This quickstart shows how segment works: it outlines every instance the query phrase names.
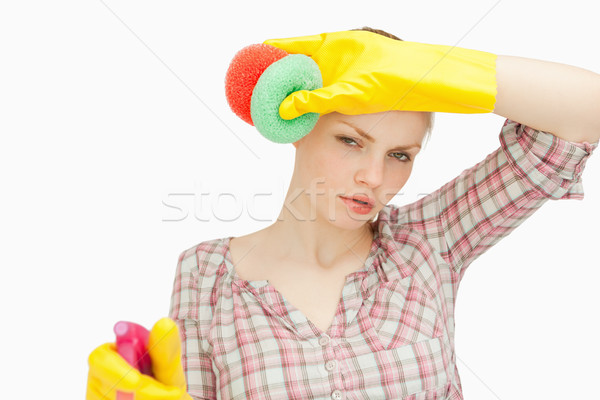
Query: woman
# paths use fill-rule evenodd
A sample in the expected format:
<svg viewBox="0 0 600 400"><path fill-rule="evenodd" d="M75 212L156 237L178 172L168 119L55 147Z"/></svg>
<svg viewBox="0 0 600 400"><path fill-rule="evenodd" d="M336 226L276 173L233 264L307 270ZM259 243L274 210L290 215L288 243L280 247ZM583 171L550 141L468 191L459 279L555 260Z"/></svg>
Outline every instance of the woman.
<svg viewBox="0 0 600 400"><path fill-rule="evenodd" d="M316 61L324 77L324 89L292 93L280 106L281 117L290 119L309 111L322 114L312 132L294 144L297 153L291 185L277 222L248 236L209 240L183 252L179 258L170 314L179 330L183 355L180 363L177 331L169 318L157 322L149 344L156 380L128 372L109 344L90 356L90 383L87 398L96 398L100 387L136 391L138 398L196 398L335 398L463 399L454 349L454 307L458 286L468 266L481 254L507 235L549 199L583 198L581 174L600 137L600 75L574 67L463 49L403 42L371 28L265 42L291 52L308 54ZM491 111L507 119L500 133L500 147L482 161L423 199L400 208L386 203L404 186L430 126L432 111L471 113ZM126 375L118 384L107 385L110 369L113 377Z"/></svg>

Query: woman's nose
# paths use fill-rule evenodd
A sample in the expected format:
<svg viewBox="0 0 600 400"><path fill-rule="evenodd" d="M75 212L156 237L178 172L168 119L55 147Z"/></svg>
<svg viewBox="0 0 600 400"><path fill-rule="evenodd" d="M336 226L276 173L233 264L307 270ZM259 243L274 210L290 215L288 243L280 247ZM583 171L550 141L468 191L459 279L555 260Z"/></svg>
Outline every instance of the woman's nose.
<svg viewBox="0 0 600 400"><path fill-rule="evenodd" d="M372 157L366 158L360 164L355 176L355 180L357 183L366 185L369 187L374 188L380 186L382 183L384 172L384 161L378 158Z"/></svg>

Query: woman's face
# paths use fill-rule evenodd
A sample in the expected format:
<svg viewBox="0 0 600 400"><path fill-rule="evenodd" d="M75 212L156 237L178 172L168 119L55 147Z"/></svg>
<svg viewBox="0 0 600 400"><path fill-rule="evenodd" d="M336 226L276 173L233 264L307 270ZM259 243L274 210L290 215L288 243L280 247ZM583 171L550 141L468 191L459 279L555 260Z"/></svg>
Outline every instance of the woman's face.
<svg viewBox="0 0 600 400"><path fill-rule="evenodd" d="M337 226L347 229L356 229L372 219L398 192L407 181L411 173L414 160L420 149L429 122L428 113L399 111L395 111L357 115L346 115L335 112L322 115L311 133L294 144L296 148L296 160L291 189L297 193L302 192L308 196L296 196L298 200L296 208L303 207L302 216L314 219L326 219Z"/></svg>

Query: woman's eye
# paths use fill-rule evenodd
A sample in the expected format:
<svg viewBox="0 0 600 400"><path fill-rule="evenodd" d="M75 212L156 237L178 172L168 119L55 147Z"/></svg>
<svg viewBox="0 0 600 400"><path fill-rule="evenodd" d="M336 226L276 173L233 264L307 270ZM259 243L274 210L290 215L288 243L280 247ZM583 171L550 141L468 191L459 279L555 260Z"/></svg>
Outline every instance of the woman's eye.
<svg viewBox="0 0 600 400"><path fill-rule="evenodd" d="M347 145L351 147L355 147L360 145L354 139L344 136L340 136L339 135L338 140ZM408 154L404 153L392 153L392 157L399 161L406 162L410 161L410 157Z"/></svg>
<svg viewBox="0 0 600 400"><path fill-rule="evenodd" d="M393 157L400 161L410 161L411 159L409 155L404 153L396 152L392 153L391 152L392 157Z"/></svg>
<svg viewBox="0 0 600 400"><path fill-rule="evenodd" d="M348 145L355 146L353 145L358 145L358 144L354 139L347 137L338 137L339 140Z"/></svg>

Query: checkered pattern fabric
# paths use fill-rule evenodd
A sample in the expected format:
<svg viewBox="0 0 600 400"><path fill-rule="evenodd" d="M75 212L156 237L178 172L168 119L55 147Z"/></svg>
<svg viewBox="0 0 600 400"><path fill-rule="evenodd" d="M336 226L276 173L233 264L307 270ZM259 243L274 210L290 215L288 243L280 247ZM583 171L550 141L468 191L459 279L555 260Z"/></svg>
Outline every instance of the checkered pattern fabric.
<svg viewBox="0 0 600 400"><path fill-rule="evenodd" d="M581 176L586 161L598 144L568 142L507 119L500 134L500 147L482 161L436 191L414 203L401 207L386 205L373 223L374 239L363 269L347 276L335 318L327 332L322 332L266 281L244 281L237 276L229 252L230 237L205 241L183 252L179 257L171 302L170 315L178 324L181 334L184 366L190 395L195 399L400 399L408 400L463 399L454 346L454 308L458 286L467 268L475 259L521 224L549 199L583 199Z"/></svg>

